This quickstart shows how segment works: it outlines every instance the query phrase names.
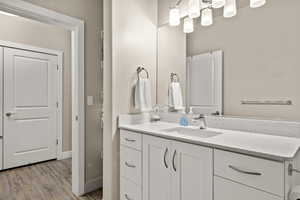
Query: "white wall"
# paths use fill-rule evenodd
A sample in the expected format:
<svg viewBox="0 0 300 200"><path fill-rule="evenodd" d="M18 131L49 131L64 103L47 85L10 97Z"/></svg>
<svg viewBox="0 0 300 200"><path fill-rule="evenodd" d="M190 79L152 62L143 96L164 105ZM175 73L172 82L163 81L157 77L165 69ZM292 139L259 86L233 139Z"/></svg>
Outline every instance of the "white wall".
<svg viewBox="0 0 300 200"><path fill-rule="evenodd" d="M257 9L251 9L247 7L238 10L238 16L231 19L225 19L222 17L216 18L214 25L210 27L202 28L200 24L196 24L196 31L192 34L188 35L187 44L187 49L188 55L194 55L214 49L220 49L224 51L224 110L226 115L249 116L268 118L277 118L289 120L300 120L300 96L299 89L300 81L299 76L300 72L299 61L300 53L299 49L300 41L299 37L300 33L300 28L299 24L300 12L300 0L289 0L288 2L280 0L274 0L268 1L264 7ZM241 105L240 100L247 100L272 99L281 99L285 100L289 99L293 101L293 106L251 106Z"/></svg>
<svg viewBox="0 0 300 200"><path fill-rule="evenodd" d="M137 77L136 70L139 65L143 65L148 71L152 85L152 102L155 103L156 99L156 60L157 26L156 28L157 20L157 12L156 10L157 6L154 0L121 0L116 1L114 9L115 13L115 19L113 23L113 35L114 59L116 68L115 81L116 86L118 86L116 94L117 102L117 108L119 113L130 113L135 112L132 102L132 88Z"/></svg>
<svg viewBox="0 0 300 200"><path fill-rule="evenodd" d="M125 113L132 112L132 107L130 102L131 96L131 91L133 82L136 77L136 70L139 65L143 64L149 71L152 84L152 97L154 103L156 98L156 68L157 58L156 54L157 46L157 0L113 0L111 1L105 0L105 29L105 34L113 34L111 39L109 35L105 39L105 58L109 59L105 61L105 68L104 72L105 76L105 85L104 89L105 93L105 97L104 101L106 108L104 130L104 199L111 200L119 200L119 136L117 130L117 118L120 113ZM109 92L111 87L112 93Z"/></svg>

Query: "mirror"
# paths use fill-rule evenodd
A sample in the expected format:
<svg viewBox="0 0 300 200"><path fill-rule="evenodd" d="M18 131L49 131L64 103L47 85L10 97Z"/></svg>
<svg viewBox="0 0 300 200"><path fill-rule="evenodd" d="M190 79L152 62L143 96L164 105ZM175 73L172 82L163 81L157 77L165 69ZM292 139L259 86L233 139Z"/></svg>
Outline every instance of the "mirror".
<svg viewBox="0 0 300 200"><path fill-rule="evenodd" d="M173 105L171 88L173 83L180 84L183 108L184 106L187 112L191 109L193 113L210 114L223 114L223 52L219 50L200 54L198 55L186 57L186 36L182 31L182 27L170 27L167 25L159 28L158 33L158 79L157 96L159 105L168 105L170 111L182 111L181 106L177 107Z"/></svg>
<svg viewBox="0 0 300 200"><path fill-rule="evenodd" d="M218 15L218 11L214 15L214 21L213 25L206 27L201 26L200 20L194 20L194 32L189 34L184 34L181 20L181 26L171 27L168 24L162 25L158 28L158 71L157 103L164 105L168 104L168 87L170 83L170 73L174 72L179 75L185 107L194 106L195 102L191 102L188 84L190 82L187 71L188 57L202 55L217 50L223 51L223 114L233 116L300 121L299 108L300 110L299 79L300 70L299 63L299 40L300 30L298 25L296 27L298 14L296 7L299 5L299 1L293 0L288 5L281 1L272 1L260 9L255 9L250 8L248 3L238 8L238 16L228 19ZM167 18L168 8L165 7L166 11L161 14Z"/></svg>

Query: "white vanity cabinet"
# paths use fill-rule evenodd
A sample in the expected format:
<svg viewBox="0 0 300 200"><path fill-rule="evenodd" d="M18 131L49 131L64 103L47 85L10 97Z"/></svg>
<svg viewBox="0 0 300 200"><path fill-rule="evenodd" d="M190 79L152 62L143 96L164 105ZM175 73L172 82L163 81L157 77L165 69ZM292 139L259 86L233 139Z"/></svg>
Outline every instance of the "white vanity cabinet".
<svg viewBox="0 0 300 200"><path fill-rule="evenodd" d="M233 152L212 148L205 147L175 140L163 138L125 130L121 130L120 145L120 200L242 200L287 200L288 191L291 185L287 183L288 176L286 170L286 163Z"/></svg>
<svg viewBox="0 0 300 200"><path fill-rule="evenodd" d="M200 200L198 199L212 200L213 178L213 154L212 149L180 142L173 141L151 136L143 135L143 142L143 200Z"/></svg>

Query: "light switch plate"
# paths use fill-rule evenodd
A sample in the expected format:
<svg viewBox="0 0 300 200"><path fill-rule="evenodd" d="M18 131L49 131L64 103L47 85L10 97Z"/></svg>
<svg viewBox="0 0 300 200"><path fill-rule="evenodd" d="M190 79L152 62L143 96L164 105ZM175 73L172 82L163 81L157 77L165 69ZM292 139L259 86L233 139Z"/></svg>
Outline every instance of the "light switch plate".
<svg viewBox="0 0 300 200"><path fill-rule="evenodd" d="M94 105L94 97L92 96L88 96L87 99L87 105L90 106Z"/></svg>

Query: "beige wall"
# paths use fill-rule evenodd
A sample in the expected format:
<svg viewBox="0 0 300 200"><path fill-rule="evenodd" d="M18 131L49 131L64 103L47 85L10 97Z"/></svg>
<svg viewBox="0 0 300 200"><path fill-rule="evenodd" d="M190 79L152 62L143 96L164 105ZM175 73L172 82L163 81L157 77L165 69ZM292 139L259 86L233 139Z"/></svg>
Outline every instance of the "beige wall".
<svg viewBox="0 0 300 200"><path fill-rule="evenodd" d="M102 89L102 72L99 65L100 53L100 36L97 32L102 29L102 0L29 0L26 1L61 13L84 20L85 24L85 73L86 83L85 81L86 96L95 96L95 106L86 106L86 181L89 182L95 180L102 174L100 158L100 154L102 149L102 142L101 138L102 132L100 128L100 92Z"/></svg>
<svg viewBox="0 0 300 200"><path fill-rule="evenodd" d="M187 44L187 49L188 55L193 55L205 52L211 50L220 49L224 51L224 109L226 115L235 115L285 119L290 120L300 120L300 95L299 91L300 79L299 77L300 73L299 61L300 53L299 49L300 43L300 28L299 24L300 14L299 10L300 6L300 0L289 0L288 2L280 0L267 1L266 6L258 9L243 8L238 10L238 16L231 19L225 19L221 17L216 18L213 26L204 28L198 23L196 26L196 31L192 34L188 35ZM240 100L253 100L266 99L285 100L289 99L293 101L293 106L249 106L241 105Z"/></svg>
<svg viewBox="0 0 300 200"><path fill-rule="evenodd" d="M45 24L19 17L14 17L0 14L0 24L1 28L0 35L0 40L13 42L30 45L42 48L46 48L55 50L59 50L64 52L63 68L63 94L64 92L63 101L63 151L67 151L71 150L71 83L71 41L71 33L64 29L54 26Z"/></svg>

